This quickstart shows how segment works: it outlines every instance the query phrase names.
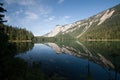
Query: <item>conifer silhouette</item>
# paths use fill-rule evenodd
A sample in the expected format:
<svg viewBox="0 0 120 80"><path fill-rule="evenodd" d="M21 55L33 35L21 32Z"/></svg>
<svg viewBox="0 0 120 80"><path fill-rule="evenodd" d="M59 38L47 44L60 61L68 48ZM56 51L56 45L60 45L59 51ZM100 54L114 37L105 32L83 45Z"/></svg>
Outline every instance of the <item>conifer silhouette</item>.
<svg viewBox="0 0 120 80"><path fill-rule="evenodd" d="M0 24L4 22L8 22L7 21L2 19L5 17L6 16L2 13L7 12L7 10L3 8L3 3L0 3Z"/></svg>

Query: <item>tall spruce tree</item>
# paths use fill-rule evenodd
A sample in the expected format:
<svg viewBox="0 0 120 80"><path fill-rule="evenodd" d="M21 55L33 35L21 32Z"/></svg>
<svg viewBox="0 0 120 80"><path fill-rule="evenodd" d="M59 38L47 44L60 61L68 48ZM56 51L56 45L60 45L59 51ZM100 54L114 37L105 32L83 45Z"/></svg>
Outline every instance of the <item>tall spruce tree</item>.
<svg viewBox="0 0 120 80"><path fill-rule="evenodd" d="M3 3L0 3L0 43L6 42L8 39L7 35L6 35L4 30L5 28L3 27L5 27L3 23L6 22L8 22L4 20L3 21L4 15L5 17L4 12L8 11L3 8Z"/></svg>
<svg viewBox="0 0 120 80"><path fill-rule="evenodd" d="M7 10L3 8L3 3L0 3L0 24L4 22L8 22L4 20L3 19L5 15L3 13L7 11Z"/></svg>

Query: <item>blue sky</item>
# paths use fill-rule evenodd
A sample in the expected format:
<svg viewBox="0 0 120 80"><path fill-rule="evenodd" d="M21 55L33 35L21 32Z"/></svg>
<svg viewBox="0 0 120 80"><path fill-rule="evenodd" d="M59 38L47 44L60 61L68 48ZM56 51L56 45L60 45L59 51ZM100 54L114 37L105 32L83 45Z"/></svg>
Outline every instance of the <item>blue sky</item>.
<svg viewBox="0 0 120 80"><path fill-rule="evenodd" d="M84 19L96 14L111 7L116 5L120 3L120 0L0 0L5 4L4 6L7 10L8 12L6 14L6 19L9 21L6 24L15 26L25 28L28 30L32 31L35 36L39 36L45 34L49 32L57 25L62 25L72 23L78 20Z"/></svg>

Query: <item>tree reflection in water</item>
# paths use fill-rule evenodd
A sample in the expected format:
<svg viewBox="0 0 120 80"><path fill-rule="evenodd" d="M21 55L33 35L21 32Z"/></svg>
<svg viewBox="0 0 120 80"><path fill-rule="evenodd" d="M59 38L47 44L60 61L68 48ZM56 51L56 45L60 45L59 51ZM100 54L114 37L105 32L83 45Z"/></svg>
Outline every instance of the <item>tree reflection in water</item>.
<svg viewBox="0 0 120 80"><path fill-rule="evenodd" d="M57 75L56 74L52 76L48 76L44 74L44 71L43 73L40 67L41 65L40 61L39 63L35 62L34 61L33 66L29 67L31 66L28 66L27 62L26 62L23 60L19 58L15 58L14 56L18 53L22 53L32 49L34 45L33 43L9 43L6 41L5 43L1 42L0 43L0 80L62 80L62 78L61 78Z"/></svg>

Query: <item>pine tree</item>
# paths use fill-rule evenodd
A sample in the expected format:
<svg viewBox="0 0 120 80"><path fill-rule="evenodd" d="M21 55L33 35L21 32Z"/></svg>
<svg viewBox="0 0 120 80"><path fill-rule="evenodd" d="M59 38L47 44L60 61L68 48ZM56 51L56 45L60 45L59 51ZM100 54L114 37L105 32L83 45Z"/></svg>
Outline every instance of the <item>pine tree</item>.
<svg viewBox="0 0 120 80"><path fill-rule="evenodd" d="M7 9L6 11L3 7L3 3L0 3L0 43L7 42L8 38L6 34L5 33L5 27L3 23L6 22L8 21L3 20L3 19L5 15L3 13L7 11Z"/></svg>
<svg viewBox="0 0 120 80"><path fill-rule="evenodd" d="M3 3L0 3L0 24L4 22L8 22L5 20L3 20L3 19L5 15L3 13L8 11L3 8Z"/></svg>

